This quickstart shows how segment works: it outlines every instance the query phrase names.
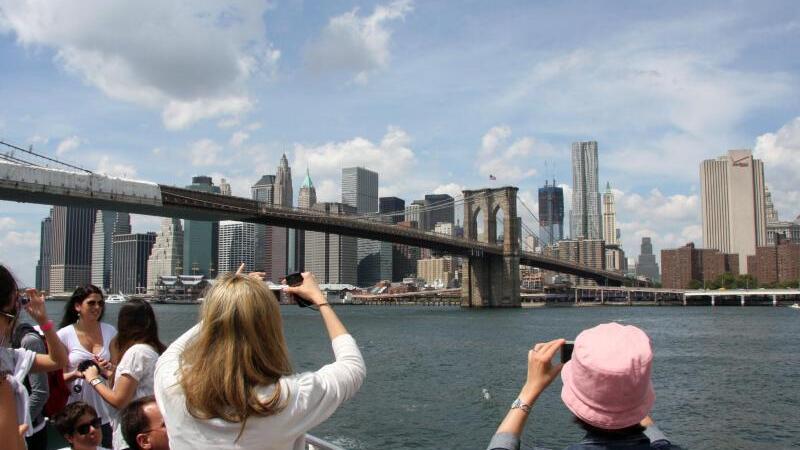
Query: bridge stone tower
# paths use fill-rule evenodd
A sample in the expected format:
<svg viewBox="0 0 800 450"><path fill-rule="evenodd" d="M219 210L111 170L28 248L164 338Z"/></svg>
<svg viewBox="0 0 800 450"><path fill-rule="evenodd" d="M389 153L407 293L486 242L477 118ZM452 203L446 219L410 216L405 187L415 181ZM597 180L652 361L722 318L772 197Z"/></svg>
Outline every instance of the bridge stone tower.
<svg viewBox="0 0 800 450"><path fill-rule="evenodd" d="M503 229L503 256L476 252L468 257L462 281L462 307L492 308L497 307L520 307L520 232L521 220L517 214L517 187L503 187L501 188L463 191L464 201L464 234L467 239L495 245L498 223L497 213L502 209L504 218L501 225ZM478 234L478 215L482 217L482 233Z"/></svg>

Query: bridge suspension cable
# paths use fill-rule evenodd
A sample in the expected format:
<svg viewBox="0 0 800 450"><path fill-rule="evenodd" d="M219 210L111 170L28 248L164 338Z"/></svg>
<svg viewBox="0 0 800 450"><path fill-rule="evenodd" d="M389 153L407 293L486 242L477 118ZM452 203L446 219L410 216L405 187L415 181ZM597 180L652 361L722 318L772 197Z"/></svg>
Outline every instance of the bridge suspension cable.
<svg viewBox="0 0 800 450"><path fill-rule="evenodd" d="M37 167L43 167L39 164L37 164L30 161L20 159L15 157L14 151L21 151L28 155L39 158L76 170L84 172L89 174L93 174L93 172L87 169L71 164L59 160L33 151L32 146L29 150L4 141L0 139L0 144L13 149L10 153L6 153L4 159L12 158L21 163Z"/></svg>

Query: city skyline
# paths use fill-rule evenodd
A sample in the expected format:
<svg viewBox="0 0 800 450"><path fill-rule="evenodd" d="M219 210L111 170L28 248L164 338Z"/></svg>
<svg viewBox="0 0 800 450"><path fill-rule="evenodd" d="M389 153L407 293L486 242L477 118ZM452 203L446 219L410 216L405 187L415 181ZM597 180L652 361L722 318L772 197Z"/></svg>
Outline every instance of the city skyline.
<svg viewBox="0 0 800 450"><path fill-rule="evenodd" d="M765 179L783 221L800 214L799 202L800 70L788 55L799 40L798 15L782 1L759 6L685 3L621 9L612 3L541 5L510 3L499 9L477 4L461 10L445 3L389 2L346 2L316 7L279 2L269 7L211 6L210 17L228 12L229 26L198 21L198 4L145 12L145 7L100 7L101 13L87 18L57 2L42 4L0 3L0 51L10 64L0 77L6 108L0 115L0 138L101 172L182 186L197 174L209 174L219 185L224 177L235 195L248 197L250 182L271 171L284 151L295 170L311 169L320 202L339 201L341 168L367 166L381 175L380 197L395 196L410 202L431 193L456 195L462 188L507 185L520 186L520 197L536 210L536 192L546 179L570 180L569 145L576 141L598 141L599 179L612 181L625 252L636 256L641 236L653 237L654 253L692 241L701 246L699 162L737 148L750 148L765 165ZM49 207L0 203L0 250L24 283L33 285L41 225ZM175 27L160 36L175 45L159 46L137 37L128 24L140 27L154 17L172 17ZM132 224L136 233L159 230L160 218L133 215ZM85 43L106 35L105 29L116 29L97 59ZM550 35L577 21L587 30L553 42ZM348 35L357 39L335 56L322 52ZM563 183L566 213L571 208L571 183ZM37 30L37 18L58 17L58 22ZM158 49L153 58L139 58L140 52ZM201 66L210 70L178 71L173 68ZM478 24L465 18L476 14L484 19Z"/></svg>

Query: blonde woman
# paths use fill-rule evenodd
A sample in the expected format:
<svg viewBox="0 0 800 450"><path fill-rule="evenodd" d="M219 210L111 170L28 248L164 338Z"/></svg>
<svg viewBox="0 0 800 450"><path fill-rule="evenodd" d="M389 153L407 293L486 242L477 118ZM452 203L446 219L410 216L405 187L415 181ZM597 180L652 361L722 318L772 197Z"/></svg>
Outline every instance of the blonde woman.
<svg viewBox="0 0 800 450"><path fill-rule="evenodd" d="M288 292L313 302L319 310L331 340L335 361L314 372L293 374L283 333L279 304L259 276L237 274L220 277L206 295L201 312L201 322L172 343L157 362L155 374L155 394L165 420L171 448L175 450L216 449L304 449L304 434L325 420L345 401L352 397L360 388L366 373L363 359L356 344L322 294L312 274L304 272L301 286L286 288Z"/></svg>

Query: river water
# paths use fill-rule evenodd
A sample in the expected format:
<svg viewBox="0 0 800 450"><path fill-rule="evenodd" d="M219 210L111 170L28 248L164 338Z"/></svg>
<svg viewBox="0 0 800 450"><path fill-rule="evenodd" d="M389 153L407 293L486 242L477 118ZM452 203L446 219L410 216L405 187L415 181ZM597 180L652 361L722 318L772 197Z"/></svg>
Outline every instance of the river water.
<svg viewBox="0 0 800 450"><path fill-rule="evenodd" d="M554 307L508 310L468 310L450 307L345 306L336 310L359 345L367 365L367 378L359 393L312 433L349 449L484 449L525 379L527 349L537 342L560 337L573 338L583 329L609 320L640 326L651 336L655 348L654 381L657 398L652 416L673 442L692 449L777 449L800 448L800 351L800 311L781 307ZM282 306L285 332L295 371L315 370L333 359L330 344L318 313L292 306ZM559 398L561 382L557 379L536 403L525 432L524 446L537 445L560 449L583 436ZM194 305L155 305L163 341L170 342L195 323L199 308ZM109 305L105 320L115 325L119 305Z"/></svg>

